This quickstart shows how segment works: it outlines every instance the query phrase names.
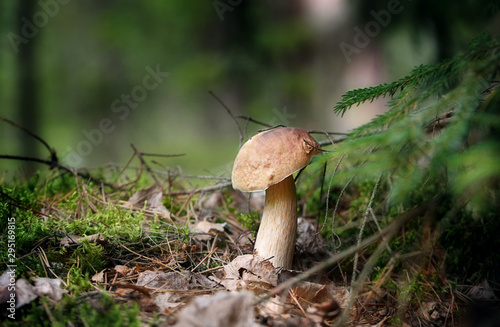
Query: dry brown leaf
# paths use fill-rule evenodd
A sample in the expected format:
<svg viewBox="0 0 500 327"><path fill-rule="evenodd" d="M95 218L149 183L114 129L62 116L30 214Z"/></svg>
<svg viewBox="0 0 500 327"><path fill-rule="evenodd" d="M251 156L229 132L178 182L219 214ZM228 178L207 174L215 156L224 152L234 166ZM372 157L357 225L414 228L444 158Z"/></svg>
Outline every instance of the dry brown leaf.
<svg viewBox="0 0 500 327"><path fill-rule="evenodd" d="M351 294L348 288L342 286L336 287L332 285L329 285L328 288L329 292L337 302L342 309L344 309L349 299L350 294Z"/></svg>
<svg viewBox="0 0 500 327"><path fill-rule="evenodd" d="M251 289L255 291L269 289L277 285L278 277L275 268L269 261L265 261L262 257L255 255L243 255L237 257L230 263L224 267L225 277L220 282L227 290L237 290L241 288Z"/></svg>
<svg viewBox="0 0 500 327"><path fill-rule="evenodd" d="M16 281L16 287L15 292L16 290L16 308L19 308L31 302L37 298L38 296L39 295L35 294L34 288L26 279L22 278L21 278Z"/></svg>
<svg viewBox="0 0 500 327"><path fill-rule="evenodd" d="M118 288L114 291L114 295L117 295L123 297L131 297L132 295L132 294L136 293L136 291L130 288Z"/></svg>
<svg viewBox="0 0 500 327"><path fill-rule="evenodd" d="M146 312L152 312L157 311L158 307L155 302L155 300L149 297L143 296L144 297L140 297L137 302L138 302L141 308L141 311Z"/></svg>
<svg viewBox="0 0 500 327"><path fill-rule="evenodd" d="M161 293L154 297L153 300L161 312L165 312L182 305L184 300L187 296L182 294L170 292L165 292L167 293Z"/></svg>
<svg viewBox="0 0 500 327"><path fill-rule="evenodd" d="M4 303L10 299L11 297L10 293L13 293L12 285L16 282L15 281L14 277L15 273L14 271L5 270L0 277L0 304ZM10 286L9 283L13 283Z"/></svg>
<svg viewBox="0 0 500 327"><path fill-rule="evenodd" d="M137 285L153 289L164 289L187 290L203 288L212 288L218 285L203 275L193 273L189 271L171 272L166 273L147 270L138 274Z"/></svg>
<svg viewBox="0 0 500 327"><path fill-rule="evenodd" d="M170 211L164 206L162 202L163 196L163 190L160 184L155 184L148 188L140 190L133 194L125 204L126 207L134 207L138 209L145 209L150 211L154 214L156 214L161 217L170 219L171 215Z"/></svg>
<svg viewBox="0 0 500 327"><path fill-rule="evenodd" d="M228 224L226 223L214 223L204 220L196 223L191 229L194 233L209 233L213 231L214 232L224 232L224 227Z"/></svg>
<svg viewBox="0 0 500 327"><path fill-rule="evenodd" d="M106 268L104 269L92 276L91 280L95 282L102 283L106 281L105 277L107 276L108 277L107 281L109 282L113 280L115 280L115 282L117 277L117 273L122 275L123 277L127 277L131 272L135 271L135 266L134 268L130 268L122 265L117 265L113 268Z"/></svg>
<svg viewBox="0 0 500 327"><path fill-rule="evenodd" d="M130 268L126 266L122 265L116 265L113 269L117 272L124 276L125 278L133 269L134 268Z"/></svg>
<svg viewBox="0 0 500 327"><path fill-rule="evenodd" d="M222 233L227 223L214 223L204 220L203 220L191 225L190 230L196 235L192 236L197 240L204 241L212 239L213 235L218 232Z"/></svg>
<svg viewBox="0 0 500 327"><path fill-rule="evenodd" d="M255 322L253 306L254 298L253 293L244 291L236 293L229 293L221 291L209 296L200 296L195 299L179 312L178 319L178 323L174 326L179 327L226 326L243 327L259 326Z"/></svg>
<svg viewBox="0 0 500 327"><path fill-rule="evenodd" d="M4 286L0 286L0 304L6 303L10 298L11 291L9 291L8 287Z"/></svg>
<svg viewBox="0 0 500 327"><path fill-rule="evenodd" d="M317 233L316 226L309 221L303 218L298 218L297 235L296 245L299 250L303 253L309 253L313 254L326 252L326 243L322 236Z"/></svg>
<svg viewBox="0 0 500 327"><path fill-rule="evenodd" d="M105 268L91 277L91 280L94 282L100 283L104 283L105 279L105 274L108 269L109 268Z"/></svg>
<svg viewBox="0 0 500 327"><path fill-rule="evenodd" d="M292 291L296 297L307 302L307 303L318 304L326 302L330 302L333 298L331 294L328 291L327 286L315 283L305 281L300 283L296 286L292 288L291 292Z"/></svg>
<svg viewBox="0 0 500 327"><path fill-rule="evenodd" d="M319 324L323 323L326 320L330 321L340 315L341 311L339 304L334 300L329 300L331 301L324 302L317 305L311 306L306 310L309 318L315 322Z"/></svg>
<svg viewBox="0 0 500 327"><path fill-rule="evenodd" d="M0 277L0 298L3 303L9 299L13 289L15 292L16 308L19 308L31 302L40 296L46 296L55 301L60 301L63 295L66 291L61 288L61 280L57 279L43 278L35 278L34 281L35 286L31 285L25 278L19 278L16 282L15 280L15 288L9 287L14 284L14 282L7 270Z"/></svg>
<svg viewBox="0 0 500 327"><path fill-rule="evenodd" d="M486 279L484 279L484 280L476 285L472 286L468 291L467 294L471 299L476 300L497 300L497 298L494 291L491 287Z"/></svg>
<svg viewBox="0 0 500 327"><path fill-rule="evenodd" d="M103 245L107 245L108 241L103 235L99 233L100 234L95 234L87 236L80 236L71 234L66 236L62 238L60 242L60 246L67 247L71 246L72 245L77 245L82 244L83 241L86 240L91 243L95 243Z"/></svg>
<svg viewBox="0 0 500 327"><path fill-rule="evenodd" d="M61 288L61 279L41 278L36 278L34 281L35 286L34 287L34 293L40 296L47 296L51 299L55 301L60 301L64 293L67 291Z"/></svg>

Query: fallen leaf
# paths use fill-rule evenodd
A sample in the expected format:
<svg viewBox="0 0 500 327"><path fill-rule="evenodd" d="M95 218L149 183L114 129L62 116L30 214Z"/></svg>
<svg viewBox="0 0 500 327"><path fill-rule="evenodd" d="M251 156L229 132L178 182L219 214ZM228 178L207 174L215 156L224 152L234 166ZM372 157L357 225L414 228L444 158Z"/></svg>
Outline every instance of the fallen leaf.
<svg viewBox="0 0 500 327"><path fill-rule="evenodd" d="M192 236L197 240L204 241L212 239L214 234L218 232L222 233L227 223L213 223L206 220L202 220L194 224L190 227L191 231L196 235Z"/></svg>
<svg viewBox="0 0 500 327"><path fill-rule="evenodd" d="M326 302L330 302L333 298L329 293L326 286L320 284L304 281L293 287L291 291L293 292L296 297L308 303L317 304Z"/></svg>
<svg viewBox="0 0 500 327"><path fill-rule="evenodd" d="M310 319L319 324L324 322L326 320L331 320L337 317L341 312L339 304L333 298L332 300L321 303L320 304L311 306L306 310Z"/></svg>
<svg viewBox="0 0 500 327"><path fill-rule="evenodd" d="M16 285L15 289L16 293L16 308L19 308L31 302L37 298L38 296L35 292L33 287L26 279L22 278L21 278L16 281Z"/></svg>
<svg viewBox="0 0 500 327"><path fill-rule="evenodd" d="M8 287L4 286L0 286L0 304L2 304L8 301L10 297L11 291L8 290Z"/></svg>
<svg viewBox="0 0 500 327"><path fill-rule="evenodd" d="M130 268L123 265L116 265L113 269L117 272L121 274L125 277L126 277L133 268Z"/></svg>
<svg viewBox="0 0 500 327"><path fill-rule="evenodd" d="M307 220L303 218L298 218L297 225L297 236L296 245L301 253L309 253L314 254L319 253L321 254L326 252L326 243L322 236L318 233L316 228L314 224Z"/></svg>
<svg viewBox="0 0 500 327"><path fill-rule="evenodd" d="M113 268L106 268L104 269L92 276L91 280L95 282L102 283L106 281L110 282L114 280L118 277L117 273L122 275L123 277L127 277L129 273L135 269L136 268L131 268L121 265L117 265ZM105 278L107 275L107 281Z"/></svg>
<svg viewBox="0 0 500 327"><path fill-rule="evenodd" d="M329 287L329 292L337 302L343 310L346 306L348 301L351 293L350 292L348 287L346 287L340 286L336 287L332 285L330 286ZM352 310L356 309L353 306Z"/></svg>
<svg viewBox="0 0 500 327"><path fill-rule="evenodd" d="M234 260L224 267L224 278L220 282L225 288L232 291L237 290L242 288L251 289L256 291L269 289L277 285L278 276L274 267L269 261L265 261L262 257L255 255L242 255L235 258Z"/></svg>
<svg viewBox="0 0 500 327"><path fill-rule="evenodd" d="M166 273L147 270L139 274L136 285L143 286L148 288L157 289L164 289L187 290L202 288L214 288L217 284L201 274L196 274L189 271L171 272Z"/></svg>
<svg viewBox="0 0 500 327"><path fill-rule="evenodd" d="M35 286L34 287L34 293L39 296L47 296L51 299L55 301L60 301L63 295L66 291L61 288L61 279L41 278L36 278L34 281Z"/></svg>
<svg viewBox="0 0 500 327"><path fill-rule="evenodd" d="M86 240L91 243L95 243L103 245L107 245L108 241L103 235L99 233L100 234L95 234L87 236L81 236L70 234L62 238L60 242L60 245L64 247L68 247L72 245L77 245L82 244L82 242Z"/></svg>
<svg viewBox="0 0 500 327"><path fill-rule="evenodd" d="M9 284L10 283L15 283L15 281L14 276L15 272L7 270L0 275L0 304L4 303L10 299L13 292Z"/></svg>
<svg viewBox="0 0 500 327"><path fill-rule="evenodd" d="M161 312L169 311L169 310L177 307L183 304L182 300L183 301L186 297L185 295L182 295L178 293L171 292L167 292L165 293L161 293L159 294L153 299L156 305L157 305Z"/></svg>
<svg viewBox="0 0 500 327"><path fill-rule="evenodd" d="M192 231L196 233L209 233L213 231L216 232L224 232L224 227L228 224L226 223L213 223L205 220L197 222L192 228Z"/></svg>
<svg viewBox="0 0 500 327"><path fill-rule="evenodd" d="M253 306L254 296L251 292L244 291L236 293L229 293L221 291L209 296L200 296L196 298L178 313L178 323L174 326L181 327L223 326L246 327L258 326L255 321Z"/></svg>
<svg viewBox="0 0 500 327"><path fill-rule="evenodd" d="M155 184L148 188L140 190L133 194L125 204L126 207L134 207L138 209L145 209L150 211L154 214L156 214L161 217L170 219L171 215L170 211L164 206L162 202L163 196L163 190L160 184Z"/></svg>
<svg viewBox="0 0 500 327"><path fill-rule="evenodd" d="M9 299L11 294L15 289L16 308L19 308L31 302L41 296L46 296L55 301L60 301L66 290L61 288L61 280L57 279L43 278L35 278L34 281L35 286L31 285L26 279L20 278L16 281L10 278L11 277L8 271L5 271L0 277L0 303L3 303ZM9 289L11 285L16 286L12 289Z"/></svg>
<svg viewBox="0 0 500 327"><path fill-rule="evenodd" d="M106 268L97 273L92 276L91 279L93 282L102 283L104 283L105 279L105 274L108 269Z"/></svg>
<svg viewBox="0 0 500 327"><path fill-rule="evenodd" d="M149 288L147 288L143 286L138 285L126 282L118 282L112 284L113 287L124 288L133 290L138 292L149 298L151 295L149 291Z"/></svg>
<svg viewBox="0 0 500 327"><path fill-rule="evenodd" d="M138 302L141 308L141 311L146 312L153 312L157 310L158 308L154 300L149 297L140 297L138 300Z"/></svg>
<svg viewBox="0 0 500 327"><path fill-rule="evenodd" d="M491 287L486 279L483 280L483 281L473 286L468 290L467 294L471 299L476 300L497 300L494 290Z"/></svg>

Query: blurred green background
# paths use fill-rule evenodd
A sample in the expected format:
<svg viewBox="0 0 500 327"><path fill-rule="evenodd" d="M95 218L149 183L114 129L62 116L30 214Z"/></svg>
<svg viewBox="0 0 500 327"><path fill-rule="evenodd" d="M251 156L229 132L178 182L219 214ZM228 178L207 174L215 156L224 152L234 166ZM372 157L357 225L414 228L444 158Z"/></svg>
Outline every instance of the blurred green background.
<svg viewBox="0 0 500 327"><path fill-rule="evenodd" d="M0 86L0 115L21 125L40 136L55 148L62 163L78 168L102 167L111 162L124 165L132 154L131 143L141 152L165 154L186 153L184 157L157 159L168 167L180 166L185 173L228 176L239 145L238 129L226 110L209 94L210 90L226 104L235 116L242 115L273 125L280 124L318 130L344 132L364 122L384 110L384 100L366 104L341 118L333 114L333 107L343 93L352 89L380 84L405 76L414 66L440 61L462 50L479 33L486 30L495 35L499 34L498 1L358 1L336 0L252 1L238 0L180 1L150 0L146 1L118 0L83 1L77 0L2 0L0 4ZM47 151L38 143L4 122L0 122L0 154L48 157ZM19 173L20 161L0 159L0 175L13 176ZM239 119L248 137L263 127Z"/></svg>

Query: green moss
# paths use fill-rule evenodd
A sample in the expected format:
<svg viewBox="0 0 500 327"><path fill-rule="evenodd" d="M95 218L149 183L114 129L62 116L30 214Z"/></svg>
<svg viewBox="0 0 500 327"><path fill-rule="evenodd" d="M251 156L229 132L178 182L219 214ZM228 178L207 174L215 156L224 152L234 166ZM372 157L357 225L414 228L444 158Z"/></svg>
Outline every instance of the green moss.
<svg viewBox="0 0 500 327"><path fill-rule="evenodd" d="M82 293L93 290L94 288L90 281L90 277L88 271L87 273L83 273L81 268L76 266L72 266L68 271L67 276L67 280L68 284L67 284L66 288L72 295L77 296Z"/></svg>
<svg viewBox="0 0 500 327"><path fill-rule="evenodd" d="M16 321L5 321L5 326L45 326L49 327L82 326L104 327L111 326L141 326L141 323L139 314L140 310L139 306L135 303L130 306L118 303L109 295L102 293L97 300L89 301L84 297L76 297L64 296L62 301L55 304L51 301L45 298L32 302L30 310L24 309L29 313L21 315Z"/></svg>
<svg viewBox="0 0 500 327"><path fill-rule="evenodd" d="M248 213L240 213L238 217L237 216L237 221L241 223L243 227L254 233L252 234L256 234L257 231L260 223L260 220L259 213L255 211L252 211L247 214Z"/></svg>
<svg viewBox="0 0 500 327"><path fill-rule="evenodd" d="M69 259L69 264L74 265L81 268L82 272L85 273L95 274L103 269L106 263L104 256L104 250L102 246L95 243L91 243L86 240L84 240L81 245L80 245L74 250Z"/></svg>

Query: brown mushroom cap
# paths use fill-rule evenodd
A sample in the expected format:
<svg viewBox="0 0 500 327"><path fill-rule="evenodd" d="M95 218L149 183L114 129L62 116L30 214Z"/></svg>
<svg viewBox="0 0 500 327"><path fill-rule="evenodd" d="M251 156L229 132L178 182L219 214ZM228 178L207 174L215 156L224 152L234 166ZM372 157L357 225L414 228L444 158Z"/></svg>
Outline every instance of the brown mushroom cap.
<svg viewBox="0 0 500 327"><path fill-rule="evenodd" d="M243 191L261 191L266 189L270 186L279 182L305 166L309 163L311 157L321 152L319 144L305 131L301 129L289 127L279 127L259 133L248 140L241 148L235 160L232 173L232 184L234 188Z"/></svg>

